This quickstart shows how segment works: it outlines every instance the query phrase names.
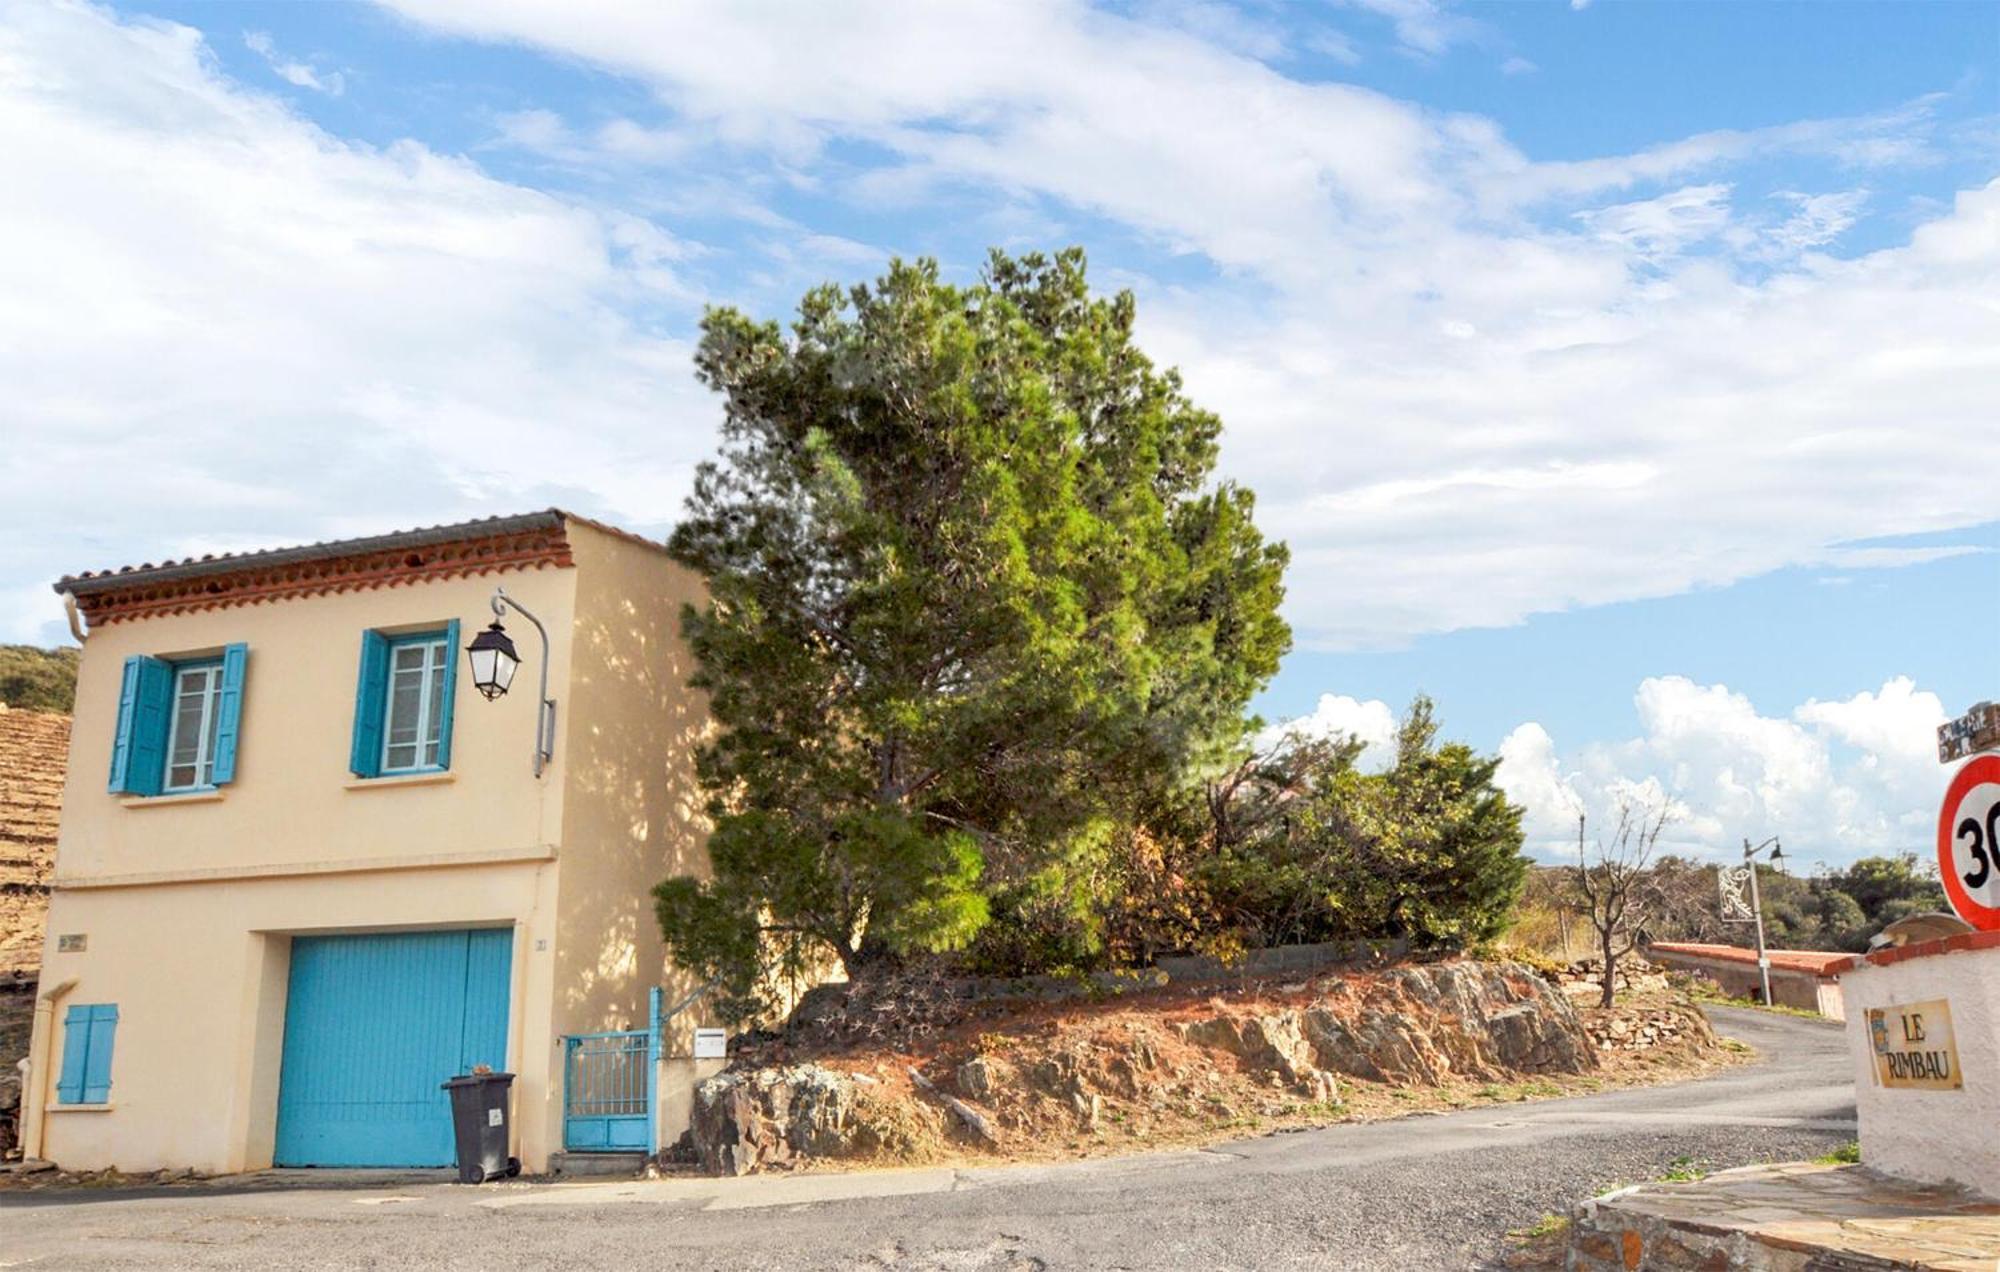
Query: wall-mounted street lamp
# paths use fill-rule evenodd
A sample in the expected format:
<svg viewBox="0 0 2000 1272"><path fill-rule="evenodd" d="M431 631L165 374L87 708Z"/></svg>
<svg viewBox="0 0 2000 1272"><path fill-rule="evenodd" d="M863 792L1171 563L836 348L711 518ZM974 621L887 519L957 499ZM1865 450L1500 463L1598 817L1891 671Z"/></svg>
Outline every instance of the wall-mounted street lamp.
<svg viewBox="0 0 2000 1272"><path fill-rule="evenodd" d="M534 625L542 638L543 654L540 676L540 703L537 720L534 774L538 779L552 756L555 733L555 701L548 695L549 643L546 629L538 618L506 594L497 586L490 604L496 619L479 633L467 648L475 688L490 702L506 694L520 662L517 652L501 621L507 608L511 608Z"/></svg>
<svg viewBox="0 0 2000 1272"><path fill-rule="evenodd" d="M1770 964L1765 945L1764 924L1754 858L1766 849L1770 849L1769 859L1774 865L1784 857L1778 836L1774 835L1753 848L1748 839L1744 839L1743 856L1749 876L1751 907L1755 920L1756 952L1762 987L1764 1006L1773 1006L1770 984Z"/></svg>

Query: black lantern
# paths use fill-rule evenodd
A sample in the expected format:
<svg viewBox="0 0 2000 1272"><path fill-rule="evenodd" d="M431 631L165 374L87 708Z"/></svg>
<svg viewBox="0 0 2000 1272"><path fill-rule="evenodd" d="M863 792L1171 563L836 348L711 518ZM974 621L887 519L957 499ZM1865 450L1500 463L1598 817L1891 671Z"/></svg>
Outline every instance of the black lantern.
<svg viewBox="0 0 2000 1272"><path fill-rule="evenodd" d="M487 700L494 700L507 692L519 664L519 660L514 644L497 618L474 639L467 649L475 687Z"/></svg>
<svg viewBox="0 0 2000 1272"><path fill-rule="evenodd" d="M546 627L534 614L507 595L502 588L496 588L490 603L495 619L467 648L475 686L487 700L492 701L507 693L519 664L519 656L500 619L510 608L535 626L542 642L539 707L537 716L533 772L540 778L553 755L556 704L548 694L550 647Z"/></svg>

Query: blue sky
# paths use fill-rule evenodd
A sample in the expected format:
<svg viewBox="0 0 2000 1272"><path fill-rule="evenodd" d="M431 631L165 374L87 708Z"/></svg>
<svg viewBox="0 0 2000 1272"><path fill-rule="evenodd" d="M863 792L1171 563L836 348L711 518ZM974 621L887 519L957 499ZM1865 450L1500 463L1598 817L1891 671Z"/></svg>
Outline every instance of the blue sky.
<svg viewBox="0 0 2000 1272"><path fill-rule="evenodd" d="M1259 710L1378 740L1412 693L1433 694L1450 730L1501 754L1538 844L1550 851L1580 807L1604 816L1621 798L1677 801L1676 842L1694 852L1779 830L1825 861L1922 844L1945 775L1928 755L1935 719L1999 692L1990 651L2000 600L2000 514L1981 460L2000 439L2000 5L1985 3L1250 3L678 4L383 0L382 4L0 4L0 138L19 183L0 205L0 432L17 460L0 478L0 637L55 642L64 632L46 583L64 571L563 504L655 532L670 524L716 417L687 364L695 321L709 303L780 315L813 283L868 278L892 253L932 255L971 278L986 248L1087 247L1099 283L1139 293L1143 342L1227 421L1223 470L1259 491L1262 522L1295 547L1289 611L1300 640Z"/></svg>

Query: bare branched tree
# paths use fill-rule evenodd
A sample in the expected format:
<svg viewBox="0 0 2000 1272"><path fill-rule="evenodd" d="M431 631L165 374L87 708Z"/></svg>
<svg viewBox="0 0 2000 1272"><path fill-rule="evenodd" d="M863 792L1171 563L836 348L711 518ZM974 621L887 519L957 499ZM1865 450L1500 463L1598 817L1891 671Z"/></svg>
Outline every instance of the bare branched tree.
<svg viewBox="0 0 2000 1272"><path fill-rule="evenodd" d="M1596 935L1602 961L1602 1007L1614 1005L1617 962L1636 947L1653 899L1647 866L1672 811L1671 802L1662 802L1656 809L1620 804L1616 829L1610 840L1588 838L1586 814L1578 813L1578 863L1574 875L1577 892Z"/></svg>

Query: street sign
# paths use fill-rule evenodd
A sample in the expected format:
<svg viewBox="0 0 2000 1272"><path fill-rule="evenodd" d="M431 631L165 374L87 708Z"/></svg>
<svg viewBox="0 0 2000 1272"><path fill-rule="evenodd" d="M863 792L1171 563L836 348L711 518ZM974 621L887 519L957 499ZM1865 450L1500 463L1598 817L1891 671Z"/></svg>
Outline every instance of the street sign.
<svg viewBox="0 0 2000 1272"><path fill-rule="evenodd" d="M694 1059L727 1058L727 1031L720 1028L697 1028L694 1032Z"/></svg>
<svg viewBox="0 0 2000 1272"><path fill-rule="evenodd" d="M1982 702L1975 705L1962 716L1939 726L1937 732L1940 763L1950 763L1981 751L2000 750L2000 706L1990 702Z"/></svg>
<svg viewBox="0 0 2000 1272"><path fill-rule="evenodd" d="M1936 1090L1962 1089L1963 1083L1948 1000L1936 999L1867 1010L1867 1025L1874 1055L1875 1080L1884 1087Z"/></svg>
<svg viewBox="0 0 2000 1272"><path fill-rule="evenodd" d="M2000 755L1980 755L1965 764L1955 775L1942 801L1938 827L1939 864L1941 881L1955 912L1976 930L2000 930Z"/></svg>

